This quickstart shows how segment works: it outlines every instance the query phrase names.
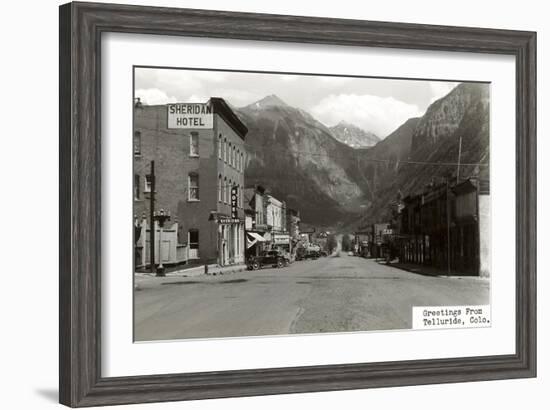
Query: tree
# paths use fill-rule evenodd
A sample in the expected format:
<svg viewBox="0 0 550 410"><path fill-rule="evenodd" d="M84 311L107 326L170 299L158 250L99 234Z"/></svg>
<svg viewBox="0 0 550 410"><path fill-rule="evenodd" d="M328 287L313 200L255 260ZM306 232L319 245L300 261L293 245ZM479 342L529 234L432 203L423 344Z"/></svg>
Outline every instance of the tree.
<svg viewBox="0 0 550 410"><path fill-rule="evenodd" d="M352 249L352 244L349 235L345 234L344 234L342 238L342 250L345 252L351 251Z"/></svg>
<svg viewBox="0 0 550 410"><path fill-rule="evenodd" d="M337 240L335 235L334 234L330 234L327 239L327 249L328 253L333 253L337 248Z"/></svg>

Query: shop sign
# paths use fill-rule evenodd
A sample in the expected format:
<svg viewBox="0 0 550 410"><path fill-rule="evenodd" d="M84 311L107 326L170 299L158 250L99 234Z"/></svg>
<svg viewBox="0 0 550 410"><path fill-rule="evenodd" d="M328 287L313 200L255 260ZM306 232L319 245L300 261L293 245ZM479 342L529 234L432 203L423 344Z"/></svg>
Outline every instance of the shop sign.
<svg viewBox="0 0 550 410"><path fill-rule="evenodd" d="M217 219L218 222L224 224L238 223L242 222L237 218L234 218L227 216L218 216Z"/></svg>
<svg viewBox="0 0 550 410"><path fill-rule="evenodd" d="M274 234L273 237L273 243L276 245L288 245L290 242L290 237L289 235L279 234Z"/></svg>
<svg viewBox="0 0 550 410"><path fill-rule="evenodd" d="M237 219L238 219L238 210L237 206L238 192L238 188L236 187L232 187L231 190L231 214L232 218Z"/></svg>
<svg viewBox="0 0 550 410"><path fill-rule="evenodd" d="M173 129L213 129L213 117L212 108L209 104L189 103L167 104L168 116L168 128Z"/></svg>

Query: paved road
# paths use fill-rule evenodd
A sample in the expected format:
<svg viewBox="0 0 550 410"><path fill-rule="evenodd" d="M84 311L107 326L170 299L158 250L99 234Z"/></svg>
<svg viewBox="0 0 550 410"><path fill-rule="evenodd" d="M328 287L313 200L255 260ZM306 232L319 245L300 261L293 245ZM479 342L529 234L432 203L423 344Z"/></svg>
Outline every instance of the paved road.
<svg viewBox="0 0 550 410"><path fill-rule="evenodd" d="M411 306L444 305L489 304L489 281L476 278L440 277L424 276L379 264L373 260L347 256L343 252L340 257L323 258L312 261L301 261L281 269L268 268L257 271L248 271L220 276L205 276L186 278L149 279L135 295L135 340L155 340L285 334L393 329L411 328Z"/></svg>

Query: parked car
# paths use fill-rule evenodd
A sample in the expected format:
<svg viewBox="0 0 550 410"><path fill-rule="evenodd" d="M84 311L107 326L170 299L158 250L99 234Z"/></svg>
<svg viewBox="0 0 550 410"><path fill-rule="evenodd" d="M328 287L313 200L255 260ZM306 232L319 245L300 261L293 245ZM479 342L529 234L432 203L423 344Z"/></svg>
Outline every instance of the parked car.
<svg viewBox="0 0 550 410"><path fill-rule="evenodd" d="M296 248L295 259L296 261L300 261L304 259L305 259L306 248L299 248L297 250Z"/></svg>
<svg viewBox="0 0 550 410"><path fill-rule="evenodd" d="M290 261L289 257L282 252L275 250L268 251L264 251L260 256L251 256L247 261L247 266L248 270L257 270L265 266L269 266L281 268L289 265Z"/></svg>
<svg viewBox="0 0 550 410"><path fill-rule="evenodd" d="M320 257L321 256L321 252L316 250L307 250L304 256L304 259L316 259Z"/></svg>

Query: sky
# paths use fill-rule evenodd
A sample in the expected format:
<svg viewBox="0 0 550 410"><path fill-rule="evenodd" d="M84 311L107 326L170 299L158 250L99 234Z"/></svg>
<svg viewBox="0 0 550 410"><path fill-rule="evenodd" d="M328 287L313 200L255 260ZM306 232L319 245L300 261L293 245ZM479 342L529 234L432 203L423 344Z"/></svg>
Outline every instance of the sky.
<svg viewBox="0 0 550 410"><path fill-rule="evenodd" d="M430 104L449 93L458 83L441 81L409 80L300 75L296 74L276 74L155 68L135 68L135 96L140 98L143 103L150 105L178 102L205 102L211 97L221 97L236 107L242 107L253 103L269 95L275 94L289 105L307 111L326 126L333 126L342 121L354 124L367 131L374 132L379 138L384 138L410 118L422 116Z"/></svg>

